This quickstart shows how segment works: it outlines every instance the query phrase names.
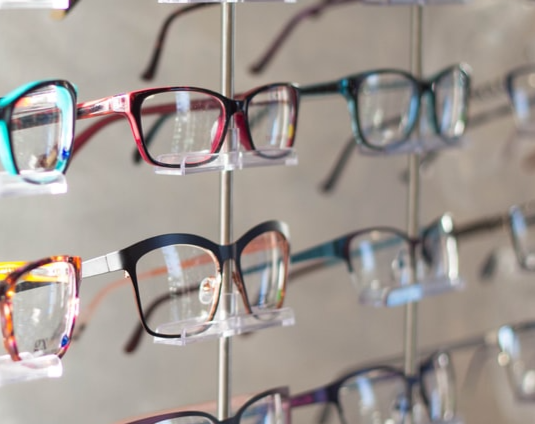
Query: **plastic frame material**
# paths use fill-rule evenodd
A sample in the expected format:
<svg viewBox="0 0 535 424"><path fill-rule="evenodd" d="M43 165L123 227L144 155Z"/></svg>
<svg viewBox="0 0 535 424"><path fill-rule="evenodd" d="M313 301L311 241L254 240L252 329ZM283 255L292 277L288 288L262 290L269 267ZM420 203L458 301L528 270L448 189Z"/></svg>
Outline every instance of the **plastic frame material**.
<svg viewBox="0 0 535 424"><path fill-rule="evenodd" d="M0 264L1 268L0 272L2 280L0 284L0 319L4 345L9 355L0 356L0 387L9 384L45 378L56 378L61 376L63 371L61 358L69 348L78 311L78 302L81 277L81 261L79 257L63 256L53 256L32 262L9 262ZM76 280L71 317L67 338L67 342L60 348L56 354L51 354L36 356L29 352L20 353L17 347L16 336L12 319L12 308L10 298L14 294L12 287L20 276L34 269L55 262L66 262L73 265L76 273Z"/></svg>
<svg viewBox="0 0 535 424"><path fill-rule="evenodd" d="M428 374L433 373L436 368L446 370L447 386L455 387L455 373L448 353L444 351L437 351L421 361L417 369L418 373L414 376L408 376L400 369L387 365L374 365L350 371L327 385L291 396L291 408L321 403L333 405L338 413L340 423L349 422L344 416L343 406L340 400L340 394L348 380L357 379L366 374L376 378L401 378L405 384L406 402L399 405L404 407L402 412L407 413L413 404L413 389L417 388L431 421L436 423L443 422L454 423L456 411L456 399L448 399L448 407L444 414L443 421L430 413L433 406L433 399L432 394L427 392L424 380ZM401 399L392 399L390 403L399 402ZM319 423L323 423L327 420L322 419ZM322 418L326 418L324 410Z"/></svg>
<svg viewBox="0 0 535 424"><path fill-rule="evenodd" d="M185 344L196 339L203 339L230 334L238 334L260 328L293 324L293 315L285 310L281 310L285 298L286 282L289 258L289 231L287 225L280 221L266 221L254 227L235 242L227 245L220 245L202 237L190 234L167 234L154 237L144 240L121 250L83 262L83 278L99 275L120 270L126 271L129 275L135 291L136 301L143 328L151 335L156 337L159 342L163 339L167 339L166 343L179 344ZM199 247L209 251L218 262L220 272L227 261L233 259L239 279L233 283L238 284L238 291L241 295L247 319L240 315L233 314L232 310L222 318L216 315L221 298L226 293L222 293L222 283L216 290L218 295L211 306L211 312L202 323L203 329L187 337L187 341L172 341L172 339L183 339L184 335L181 330L171 334L163 334L156 329L152 329L148 323L149 316L158 305L167 300L168 296L164 296L160 299L155 299L152 305L144 309L141 300L136 269L137 262L146 254L163 246L185 244ZM267 232L275 232L281 235L286 243L284 261L285 274L279 286L279 295L277 305L272 309L259 311L252 307L247 297L247 292L244 282L240 259L242 251L254 238ZM254 322L265 314L270 316L270 322ZM169 323L170 328L185 322ZM199 328L199 321L190 322ZM224 301L235 301L232 296ZM190 290L199 290L197 286Z"/></svg>
<svg viewBox="0 0 535 424"><path fill-rule="evenodd" d="M17 101L35 90L51 85L64 88L68 94L68 99L62 100L72 102L73 113L76 105L76 89L70 82L63 80L42 80L29 83L12 91L0 99L0 160L6 172L0 175L0 196L6 196L36 194L51 194L62 193L67 190L66 181L64 175L69 164L72 153L74 134L74 114L70 117L64 118L69 120L71 129L59 147L59 153L54 171L35 172L36 179L21 174L14 156L12 134L14 123L12 119L13 111ZM16 124L25 127L37 126L49 119L46 113L42 114L37 113L17 120Z"/></svg>
<svg viewBox="0 0 535 424"><path fill-rule="evenodd" d="M424 95L428 95L428 111L430 128L444 143L454 144L459 140L462 133L458 137L450 138L443 136L440 132L436 110L436 102L434 90L436 83L454 71L459 70L465 82L466 98L467 102L470 94L470 68L465 64L449 66L430 79L422 80L416 78L409 73L401 70L389 69L383 69L373 70L342 78L335 81L298 87L302 97L321 95L340 94L346 99L350 113L353 132L357 144L361 144L371 151L379 151L385 153L407 153L406 149L400 151L399 147L408 142L411 134L419 123L422 99ZM413 85L415 94L411 102L416 102L416 106L410 115L402 138L396 142L385 146L378 146L371 143L367 140L362 130L358 101L359 88L369 77L384 74L397 75L404 78ZM464 129L468 119L468 103L463 105L465 113L463 117Z"/></svg>
<svg viewBox="0 0 535 424"><path fill-rule="evenodd" d="M81 262L80 257L61 255L59 256L53 256L26 263L9 272L0 283L0 315L4 344L7 351L14 361L18 361L22 360L17 347L16 335L14 331L14 325L12 319L12 309L11 298L15 295L14 286L19 278L32 270L52 263L63 262L73 265L75 272L75 278L74 297L72 318L67 335L67 341L56 353L58 357L62 357L69 347L76 318L78 311L78 305L79 291L81 279ZM3 269L3 273L7 272Z"/></svg>
<svg viewBox="0 0 535 424"><path fill-rule="evenodd" d="M360 230L296 253L291 256L292 274L300 272L298 263L305 262L305 269L310 267L325 266L341 260L345 263L350 276L354 279L355 273L351 261L350 243L354 238L368 233L379 232L389 233L405 242L410 253L411 259L415 257L416 248L422 246L422 257L427 261L431 260L430 255L425 250L425 240L428 233L433 230L438 229L442 233L453 252L453 257L449 258L452 268L447 276L429 281L417 281L412 284L402 285L398 287L376 288L369 287L359 288L359 301L364 304L375 306L397 306L412 302L421 300L426 297L461 289L465 286L458 274L457 244L452 221L450 215L446 214L422 231L421 236L417 238L410 238L402 231L389 227L376 227ZM389 247L390 243L386 241L382 244L373 245L374 250Z"/></svg>
<svg viewBox="0 0 535 424"><path fill-rule="evenodd" d="M126 118L130 125L139 154L144 161L156 167L157 173L183 175L187 173L228 169L239 169L250 166L274 165L283 164L288 165L297 163L296 156L293 147L296 132L299 101L299 90L291 83L275 83L253 89L232 99L210 90L192 87L166 87L140 90L78 104L77 120L98 117L104 117L79 134L74 141L74 153L78 152L99 130L122 117ZM145 99L156 94L182 91L205 94L217 100L222 108L224 115L212 142L212 151L208 154L202 154L202 158L209 157L201 163L186 163L187 160L199 156L201 152L187 152L175 155L172 163L162 162L150 155L148 146L164 121L176 113L176 104L162 104L141 110L141 105ZM276 149L257 148L254 144L246 117L251 99L258 94L279 87L287 88L292 105L292 115L289 123L291 130L288 138L284 143L284 148ZM141 125L141 113L145 115L161 115L154 126L144 136ZM229 128L232 116L236 116L235 128ZM226 149L221 149L228 138L231 142L226 144Z"/></svg>

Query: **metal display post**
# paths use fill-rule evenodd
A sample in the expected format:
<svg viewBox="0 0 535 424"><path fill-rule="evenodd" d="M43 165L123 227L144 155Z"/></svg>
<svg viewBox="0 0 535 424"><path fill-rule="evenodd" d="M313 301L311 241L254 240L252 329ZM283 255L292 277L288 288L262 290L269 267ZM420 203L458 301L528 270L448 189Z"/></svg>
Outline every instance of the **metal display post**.
<svg viewBox="0 0 535 424"><path fill-rule="evenodd" d="M221 26L222 30L221 45L221 77L222 95L232 98L234 89L234 62L235 4L226 2L221 4ZM218 414L220 420L229 417L230 406L231 380L230 376L231 366L231 337L221 337L219 341L218 382ZM232 230L233 171L225 170L220 173L220 238L223 245L231 242ZM224 314L229 313L232 308L230 295L232 291L231 265L228 260L223 269L223 294L221 307ZM231 142L228 148L232 148L233 140L227 140L226 146ZM227 137L235 137L231 130Z"/></svg>
<svg viewBox="0 0 535 424"><path fill-rule="evenodd" d="M407 214L408 220L407 230L409 237L417 237L419 233L420 174L419 170L420 166L420 153L413 153L409 155L408 162L409 177L408 188ZM418 302L410 302L405 307L405 317L404 328L405 332L404 343L404 370L406 375L414 376L417 372L418 320L417 321L418 309ZM422 75L422 65L423 59L422 38L423 6L416 5L411 7L411 38L410 51L411 71L415 77L420 78ZM416 261L414 255L411 259L411 282L416 283ZM412 410L409 411L407 423L411 424L413 422L412 415ZM418 129L417 137L419 137L419 127Z"/></svg>

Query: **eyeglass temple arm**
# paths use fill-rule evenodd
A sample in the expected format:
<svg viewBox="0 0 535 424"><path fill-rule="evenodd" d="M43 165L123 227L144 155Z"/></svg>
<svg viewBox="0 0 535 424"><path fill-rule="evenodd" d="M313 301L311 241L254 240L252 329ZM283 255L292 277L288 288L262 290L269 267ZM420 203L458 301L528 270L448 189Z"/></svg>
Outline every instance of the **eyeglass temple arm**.
<svg viewBox="0 0 535 424"><path fill-rule="evenodd" d="M249 67L250 72L254 74L258 74L262 72L282 46L300 22L309 17L319 17L323 11L333 6L362 1L360 0L326 0L314 5L305 7L290 19L271 43L263 55Z"/></svg>
<svg viewBox="0 0 535 424"><path fill-rule="evenodd" d="M121 270L125 269L124 268L123 260L119 251L117 251L99 257L84 261L83 260L82 267L82 278L86 278Z"/></svg>
<svg viewBox="0 0 535 424"><path fill-rule="evenodd" d="M153 48L151 58L147 67L143 72L141 76L143 80L149 81L153 79L161 56L164 43L169 29L172 23L179 17L192 11L209 6L218 4L216 3L195 3L180 8L168 16L160 29L156 42Z"/></svg>

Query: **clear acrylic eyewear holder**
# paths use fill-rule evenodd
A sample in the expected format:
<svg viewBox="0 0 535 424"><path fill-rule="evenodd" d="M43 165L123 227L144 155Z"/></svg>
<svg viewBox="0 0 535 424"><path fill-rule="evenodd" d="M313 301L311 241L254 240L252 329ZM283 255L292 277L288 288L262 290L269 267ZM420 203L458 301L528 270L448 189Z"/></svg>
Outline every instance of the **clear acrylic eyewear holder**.
<svg viewBox="0 0 535 424"><path fill-rule="evenodd" d="M47 378L58 378L62 376L63 370L62 363L59 357L55 355L50 355L34 357L30 354L21 354L22 361L13 361L9 355L0 356L0 387L9 384Z"/></svg>
<svg viewBox="0 0 535 424"><path fill-rule="evenodd" d="M0 0L0 9L67 9L70 5L70 0Z"/></svg>
<svg viewBox="0 0 535 424"><path fill-rule="evenodd" d="M180 334L182 337L172 338L154 337L154 342L162 344L179 345L181 346L195 342L234 336L247 333L274 327L281 327L294 325L295 321L293 310L290 308L284 308L272 310L252 308L252 314L239 312L235 312L237 303L240 299L237 293L233 293L224 295L229 303L232 314L227 312L224 316L218 312L216 314L216 319L206 322L201 319L186 320L163 324L157 327L156 332L168 334Z"/></svg>
<svg viewBox="0 0 535 424"><path fill-rule="evenodd" d="M429 281L395 287L384 287L376 289L368 287L360 290L359 299L361 304L379 307L394 307L404 305L413 302L418 302L428 297L439 295L454 291L459 291L465 288L464 280L460 278L451 278L444 276L445 277L436 278Z"/></svg>
<svg viewBox="0 0 535 424"><path fill-rule="evenodd" d="M50 176L52 177L51 182L39 184L30 182L18 175L11 175L1 171L0 176L0 197L29 196L33 195L62 194L67 192L67 184L65 175L58 172Z"/></svg>
<svg viewBox="0 0 535 424"><path fill-rule="evenodd" d="M180 168L155 167L155 173L163 175L184 175L203 172L226 171L240 170L245 168L282 165L287 166L298 164L297 154L294 148L288 149L269 149L250 151L232 151L215 154L194 153L185 155L183 154L168 154L157 157L158 161L180 165ZM186 165L189 163L198 163L203 161L203 164L196 166Z"/></svg>
<svg viewBox="0 0 535 424"><path fill-rule="evenodd" d="M430 152L445 150L455 148L466 148L469 144L469 138L465 135L454 141L446 141L437 135L426 135L421 137L412 137L396 148L389 151L384 151L371 149L361 143L357 144L359 153L365 156L378 156L393 155L422 154Z"/></svg>

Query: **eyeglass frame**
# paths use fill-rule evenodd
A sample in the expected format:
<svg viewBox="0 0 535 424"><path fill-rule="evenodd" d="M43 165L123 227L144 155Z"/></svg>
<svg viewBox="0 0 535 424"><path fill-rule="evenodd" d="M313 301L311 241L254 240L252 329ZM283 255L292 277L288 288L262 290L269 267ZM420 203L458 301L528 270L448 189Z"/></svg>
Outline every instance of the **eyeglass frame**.
<svg viewBox="0 0 535 424"><path fill-rule="evenodd" d="M183 233L165 234L149 238L117 251L95 258L84 261L82 265L82 278L87 278L112 272L123 270L127 272L134 289L136 304L142 325L146 332L153 336L161 338L180 338L182 334L165 334L154 331L148 325L148 317L143 308L136 271L136 264L145 254L165 246L181 244L189 244L210 251L218 261L220 274L222 273L225 265L229 260L233 260L235 264L235 270L240 278L234 280L243 301L246 313L254 315L247 293L246 285L240 263L240 257L247 244L257 237L268 232L277 232L285 239L284 266L286 273L281 284L280 294L275 309L279 309L283 304L285 297L288 265L290 256L289 231L287 224L276 220L272 220L259 224L248 231L235 242L224 245L217 244L201 236ZM209 317L203 322L208 325L215 315L219 304L223 285L219 283L218 294L212 304ZM193 290L193 288L186 288L186 290Z"/></svg>
<svg viewBox="0 0 535 424"><path fill-rule="evenodd" d="M0 319L4 345L7 352L13 361L21 361L22 359L19 353L12 318L12 307L11 298L16 294L13 290L18 279L25 274L37 268L51 264L61 262L67 263L73 266L75 274L75 281L73 297L75 301L73 305L72 320L69 324L68 337L67 343L60 348L56 355L60 358L65 354L68 349L73 338L72 337L78 312L78 303L81 281L81 258L76 256L60 255L56 255L29 262L8 273L4 279L0 282ZM6 311L9 313L6 317Z"/></svg>
<svg viewBox="0 0 535 424"><path fill-rule="evenodd" d="M72 101L73 113L75 110L77 95L77 88L67 80L61 80L53 79L51 80L43 80L31 82L19 87L0 99L0 160L5 170L12 175L21 175L17 163L13 154L12 125L12 120L13 110L17 101L36 90L50 85L66 89ZM74 112L72 117L64 118L70 122L72 130L69 135L67 149L62 151L63 157L59 154L55 170L61 173L65 173L70 162L72 156L74 145ZM19 119L25 127L33 127L41 125L40 120L45 120L49 114L45 113L34 113Z"/></svg>
<svg viewBox="0 0 535 424"><path fill-rule="evenodd" d="M181 168L181 164L171 164L164 162L160 162L151 157L143 134L141 117L150 114L164 114L176 111L176 104L166 104L151 106L141 112L141 105L144 99L157 94L172 92L192 92L204 94L216 98L222 106L225 113L220 119L224 119L216 149L210 152L213 155L219 153L226 139L227 132L230 127L231 117L237 114L241 114L246 118L233 124L240 130L239 140L246 149L257 152L249 127L247 112L251 99L259 93L280 87L288 88L292 95L293 114L291 124L293 129L286 143L286 147L290 148L294 144L297 125L297 118L299 110L299 93L297 87L291 83L273 83L260 86L238 95L232 99L214 91L202 88L185 86L165 87L138 90L81 103L77 107L77 120L98 117L104 117L77 135L74 140L73 154L77 153L93 135L108 124L125 117L129 124L139 153L145 162L159 167L170 168ZM215 159L211 158L194 164L186 164L186 167L196 167ZM287 152L281 152L282 157Z"/></svg>
<svg viewBox="0 0 535 424"><path fill-rule="evenodd" d="M411 407L414 406L413 397L413 387L419 384L419 394L425 405L429 418L432 419L430 411L430 400L425 388L423 380L425 373L429 371L433 366L433 362L442 355L450 355L444 350L437 350L429 355L426 359L420 361L416 375L412 376L407 375L404 371L399 368L389 365L369 365L349 371L327 385L300 393L291 397L291 407L304 406L320 403L331 404L335 406L338 413L339 419L341 424L348 424L344 418L339 397L340 390L346 381L364 374L376 371L383 371L402 378L405 384L408 403ZM328 409L325 409L319 422L322 423L327 420ZM451 376L454 382L455 376L453 368L451 368Z"/></svg>

